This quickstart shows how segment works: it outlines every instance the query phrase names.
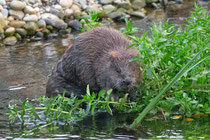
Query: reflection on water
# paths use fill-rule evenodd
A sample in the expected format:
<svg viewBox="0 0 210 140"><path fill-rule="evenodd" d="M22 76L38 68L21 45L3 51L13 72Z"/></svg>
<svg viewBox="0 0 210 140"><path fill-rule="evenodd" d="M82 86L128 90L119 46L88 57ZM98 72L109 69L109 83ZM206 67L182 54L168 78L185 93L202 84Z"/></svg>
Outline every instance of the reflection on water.
<svg viewBox="0 0 210 140"><path fill-rule="evenodd" d="M8 121L8 117L4 116L7 111L8 102L12 99L18 99L33 98L41 96L45 94L45 87L47 79L53 67L65 50L72 42L74 36L70 35L65 37L58 37L43 41L24 42L13 46L1 46L0 49L0 138L9 137L11 136L16 137L21 133L20 129L20 125L16 124L15 126L9 126ZM131 123L133 116L123 115L116 115L112 118L107 114L97 115L95 118L88 118L84 121L78 122L73 125L60 125L58 129L52 130L48 128L44 129L37 134L40 134L32 137L43 137L51 138L88 139L138 139L139 137L146 138L150 137L171 138L175 138L182 139L186 135L190 134L194 135L194 129L198 134L210 134L209 124L210 120L206 120L207 118L192 122L170 121L168 123L160 120L149 122L144 121L142 129L133 130L129 130L128 127L124 127L124 125ZM193 7L193 2L187 1L181 5L178 4L169 6L166 12L162 10L155 10L147 9L148 13L146 18L142 20L133 19L134 26L139 27L144 31L148 30L149 26L151 26L152 21L158 22L168 19L170 23L180 24L185 23L185 18L189 16L190 11ZM209 2L203 2L201 3L209 8ZM28 124L29 129L33 128L33 124ZM117 29L125 25L117 25Z"/></svg>

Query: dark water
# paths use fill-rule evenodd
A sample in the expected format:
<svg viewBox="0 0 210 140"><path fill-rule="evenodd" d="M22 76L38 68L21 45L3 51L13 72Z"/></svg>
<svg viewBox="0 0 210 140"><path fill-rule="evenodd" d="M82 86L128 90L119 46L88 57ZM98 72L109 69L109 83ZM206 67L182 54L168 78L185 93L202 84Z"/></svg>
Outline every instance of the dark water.
<svg viewBox="0 0 210 140"><path fill-rule="evenodd" d="M14 138L19 137L21 133L20 124L17 124L10 126L8 122L8 117L4 115L8 110L8 102L13 99L23 99L30 98L28 99L39 97L45 94L45 87L48 76L51 72L52 68L72 41L73 37L72 35L67 35L69 36L52 38L44 41L34 41L21 43L13 46L1 46L0 49L0 138ZM124 126L130 124L135 116L131 115L116 114L112 117L105 113L101 113L94 118L88 118L82 121L69 125L59 125L57 129L51 130L47 128L41 130L35 135L30 137L37 138L42 138L73 139L136 139L141 138L145 139L150 138L172 138L183 139L187 138L196 139L205 139L209 138L210 130L210 121L209 117L196 118L193 122L187 122L183 120L175 120L169 119L167 123L161 119L150 121L144 121L142 127L136 130L132 130ZM133 20L134 26L139 27L144 31L148 30L152 23L152 21L158 22L168 19L170 23L180 24L185 23L185 18L188 17L190 12L193 8L193 2L186 1L184 4L177 4L169 5L167 11L147 9L148 13L146 18L142 20L136 19ZM209 2L200 2L199 3L209 8ZM33 124L28 124L26 129L30 129L33 128ZM121 24L114 27L119 28L125 25Z"/></svg>

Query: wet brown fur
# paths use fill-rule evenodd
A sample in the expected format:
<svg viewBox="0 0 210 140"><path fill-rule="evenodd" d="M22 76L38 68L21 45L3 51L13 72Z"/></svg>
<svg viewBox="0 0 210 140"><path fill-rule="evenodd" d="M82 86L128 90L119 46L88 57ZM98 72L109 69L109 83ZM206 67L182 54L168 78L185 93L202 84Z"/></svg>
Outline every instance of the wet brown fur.
<svg viewBox="0 0 210 140"><path fill-rule="evenodd" d="M97 92L102 89L106 90L113 89L112 97L116 100L118 99L118 95L117 95L119 91L128 91L135 83L140 81L142 72L140 70L137 62L129 62L130 59L135 56L138 55L138 51L133 47L127 50L125 49L132 43L127 39L118 31L112 28L104 27L97 27L86 33L82 33L74 43L66 51L63 56L59 61L47 83L46 94L48 96L55 96L61 93L65 90L67 98L73 92L75 95L80 96L86 93L86 86L89 84L91 91Z"/></svg>

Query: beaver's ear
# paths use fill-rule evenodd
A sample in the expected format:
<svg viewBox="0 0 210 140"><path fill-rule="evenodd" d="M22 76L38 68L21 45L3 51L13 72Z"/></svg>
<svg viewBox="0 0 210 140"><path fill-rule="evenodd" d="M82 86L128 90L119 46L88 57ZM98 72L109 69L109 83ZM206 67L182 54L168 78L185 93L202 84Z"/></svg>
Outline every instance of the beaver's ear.
<svg viewBox="0 0 210 140"><path fill-rule="evenodd" d="M113 51L109 51L108 54L109 54L111 58L120 58L120 53L118 51L112 50Z"/></svg>

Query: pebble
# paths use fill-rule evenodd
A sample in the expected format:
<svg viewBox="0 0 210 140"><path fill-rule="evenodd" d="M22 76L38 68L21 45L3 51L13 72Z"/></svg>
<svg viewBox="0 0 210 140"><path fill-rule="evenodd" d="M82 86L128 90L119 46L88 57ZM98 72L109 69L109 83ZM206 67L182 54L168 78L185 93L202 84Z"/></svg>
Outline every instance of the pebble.
<svg viewBox="0 0 210 140"><path fill-rule="evenodd" d="M0 27L2 27L2 28L6 26L8 23L5 19L1 13L0 15Z"/></svg>
<svg viewBox="0 0 210 140"><path fill-rule="evenodd" d="M67 24L62 20L60 19L54 20L56 19L45 19L45 22L50 25L51 25L56 28L59 29L63 29L67 28Z"/></svg>
<svg viewBox="0 0 210 140"><path fill-rule="evenodd" d="M72 6L73 2L73 0L60 0L59 4L63 7L66 8L70 8Z"/></svg>
<svg viewBox="0 0 210 140"><path fill-rule="evenodd" d="M18 39L14 36L9 36L11 37L8 37L3 40L3 44L8 45L12 45L16 44L17 40Z"/></svg>
<svg viewBox="0 0 210 140"><path fill-rule="evenodd" d="M24 2L16 0L13 0L10 4L11 9L16 10L21 10L25 8L26 4Z"/></svg>
<svg viewBox="0 0 210 140"><path fill-rule="evenodd" d="M2 9L1 12L3 16L3 17L7 18L9 14L9 11L6 9Z"/></svg>
<svg viewBox="0 0 210 140"><path fill-rule="evenodd" d="M16 36L17 40L21 40L22 38L20 34L16 33L15 34L15 38Z"/></svg>
<svg viewBox="0 0 210 140"><path fill-rule="evenodd" d="M73 4L71 8L73 10L73 14L76 16L80 16L81 15L81 11L80 7L75 4Z"/></svg>
<svg viewBox="0 0 210 140"><path fill-rule="evenodd" d="M100 3L103 4L110 4L115 0L100 0Z"/></svg>
<svg viewBox="0 0 210 140"><path fill-rule="evenodd" d="M117 9L116 8L116 7L112 5L104 5L103 8L105 14L107 14L112 12Z"/></svg>
<svg viewBox="0 0 210 140"><path fill-rule="evenodd" d="M37 23L39 28L46 28L46 22L45 21L41 19L41 21L40 19Z"/></svg>
<svg viewBox="0 0 210 140"><path fill-rule="evenodd" d="M80 31L80 22L76 19L74 20L69 22L68 27L72 28L74 32L75 31Z"/></svg>
<svg viewBox="0 0 210 140"><path fill-rule="evenodd" d="M145 16L146 15L142 12L138 11L133 11L135 12L130 13L130 15L141 18L144 18Z"/></svg>
<svg viewBox="0 0 210 140"><path fill-rule="evenodd" d="M30 6L26 6L24 9L24 13L29 14L36 14L37 12L35 9Z"/></svg>
<svg viewBox="0 0 210 140"><path fill-rule="evenodd" d="M22 36L26 36L27 35L27 31L25 29L21 28L16 28L16 32Z"/></svg>
<svg viewBox="0 0 210 140"><path fill-rule="evenodd" d="M137 9L137 10L142 8L146 6L146 1L147 1L149 0L144 1L146 0L133 0L131 6L132 8Z"/></svg>
<svg viewBox="0 0 210 140"><path fill-rule="evenodd" d="M4 0L0 0L0 5L6 5L6 1Z"/></svg>
<svg viewBox="0 0 210 140"><path fill-rule="evenodd" d="M25 24L27 23L24 21L14 20L10 22L9 25L9 26L17 28L23 27L22 26Z"/></svg>
<svg viewBox="0 0 210 140"><path fill-rule="evenodd" d="M38 20L38 16L36 15L26 15L23 19L24 21L29 22L37 22Z"/></svg>
<svg viewBox="0 0 210 140"><path fill-rule="evenodd" d="M27 33L31 34L32 36L35 32L37 28L38 30L38 25L34 22L30 22L26 23L23 27L26 29Z"/></svg>
<svg viewBox="0 0 210 140"><path fill-rule="evenodd" d="M14 10L10 9L12 10L9 10L9 14L15 18L20 20L24 17L24 13L22 11L18 11Z"/></svg>

